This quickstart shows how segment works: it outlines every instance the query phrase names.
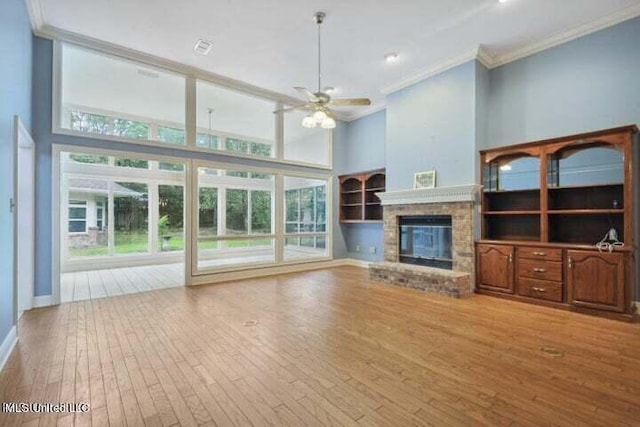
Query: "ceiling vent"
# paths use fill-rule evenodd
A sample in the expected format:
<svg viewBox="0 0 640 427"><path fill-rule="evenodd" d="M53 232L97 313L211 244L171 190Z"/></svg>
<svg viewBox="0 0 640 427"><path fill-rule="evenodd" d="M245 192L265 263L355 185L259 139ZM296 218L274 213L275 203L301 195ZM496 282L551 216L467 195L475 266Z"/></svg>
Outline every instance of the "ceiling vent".
<svg viewBox="0 0 640 427"><path fill-rule="evenodd" d="M196 44L194 48L194 51L198 53L203 55L207 55L210 51L212 47L213 43L209 41L201 39L199 39Z"/></svg>

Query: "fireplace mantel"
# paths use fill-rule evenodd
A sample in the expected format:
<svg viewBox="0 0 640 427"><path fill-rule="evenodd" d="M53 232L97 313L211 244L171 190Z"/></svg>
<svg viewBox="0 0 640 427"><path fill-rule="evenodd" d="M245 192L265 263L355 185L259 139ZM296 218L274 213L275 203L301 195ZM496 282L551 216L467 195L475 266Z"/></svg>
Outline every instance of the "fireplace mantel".
<svg viewBox="0 0 640 427"><path fill-rule="evenodd" d="M447 187L427 188L376 193L380 199L383 206L398 205L440 203L463 202L476 202L482 186L474 183L469 185L451 186Z"/></svg>

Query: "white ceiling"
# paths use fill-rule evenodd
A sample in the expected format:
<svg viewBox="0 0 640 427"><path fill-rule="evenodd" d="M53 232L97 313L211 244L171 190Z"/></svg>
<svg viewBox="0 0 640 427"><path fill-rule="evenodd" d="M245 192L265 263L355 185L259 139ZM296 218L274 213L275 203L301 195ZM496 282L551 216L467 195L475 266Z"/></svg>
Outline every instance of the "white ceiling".
<svg viewBox="0 0 640 427"><path fill-rule="evenodd" d="M36 26L58 28L179 62L287 95L296 96L293 85L316 89L316 26L311 16L320 9L328 14L323 27L323 85L335 86L339 91L334 97L370 97L375 104L366 111L372 111L384 104L383 89L396 87L471 52L480 44L497 64L551 44L640 14L640 0L509 0L506 4L493 0L318 0L313 2L298 0L190 0L27 0ZM192 48L200 37L212 41L214 46L208 56L197 55ZM397 63L388 65L382 56L391 50L401 54ZM344 113L361 115L362 107Z"/></svg>

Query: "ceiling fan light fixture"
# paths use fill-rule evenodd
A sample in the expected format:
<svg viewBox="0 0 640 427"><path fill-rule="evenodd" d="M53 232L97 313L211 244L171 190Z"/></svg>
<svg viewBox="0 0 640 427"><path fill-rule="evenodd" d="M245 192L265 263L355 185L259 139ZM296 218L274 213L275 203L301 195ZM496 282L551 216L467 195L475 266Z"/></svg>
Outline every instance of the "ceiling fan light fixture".
<svg viewBox="0 0 640 427"><path fill-rule="evenodd" d="M294 87L294 89L304 96L305 100L300 100L300 104L285 108L279 108L273 113L281 113L294 110L304 110L309 113L302 119L302 126L307 128L321 127L327 129L332 129L336 127L336 121L334 115L333 107L367 106L372 104L368 98L353 98L333 99L330 94L336 93L336 88L329 86L322 87L321 36L321 25L326 16L323 12L316 12L314 15L314 20L317 25L317 78L317 90L315 92L303 87Z"/></svg>
<svg viewBox="0 0 640 427"><path fill-rule="evenodd" d="M313 118L316 122L321 123L328 118L328 116L326 112L322 110L318 110L313 113Z"/></svg>
<svg viewBox="0 0 640 427"><path fill-rule="evenodd" d="M336 127L336 123L334 119L331 117L326 117L322 122L321 124L322 128L327 129L333 129Z"/></svg>
<svg viewBox="0 0 640 427"><path fill-rule="evenodd" d="M312 128L316 127L316 121L312 115L308 115L304 117L302 121L302 126L306 128Z"/></svg>

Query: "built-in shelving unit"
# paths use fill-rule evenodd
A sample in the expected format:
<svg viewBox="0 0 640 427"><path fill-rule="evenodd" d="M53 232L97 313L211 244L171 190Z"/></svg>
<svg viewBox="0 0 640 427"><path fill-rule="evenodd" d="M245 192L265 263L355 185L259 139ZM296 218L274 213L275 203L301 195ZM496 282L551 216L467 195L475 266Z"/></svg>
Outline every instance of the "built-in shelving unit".
<svg viewBox="0 0 640 427"><path fill-rule="evenodd" d="M386 178L384 169L345 175L339 177L340 187L340 221L344 223L376 222L382 220L382 208L380 199L376 195L377 192L385 192Z"/></svg>
<svg viewBox="0 0 640 427"><path fill-rule="evenodd" d="M477 287L479 292L536 302L544 302L556 306L631 315L635 284L635 239L633 160L637 150L634 137L638 130L634 125L613 129L481 151L481 165L484 188L482 199L482 237L477 243ZM596 244L604 239L604 243L617 244L598 249ZM618 240L609 239L611 229Z"/></svg>

